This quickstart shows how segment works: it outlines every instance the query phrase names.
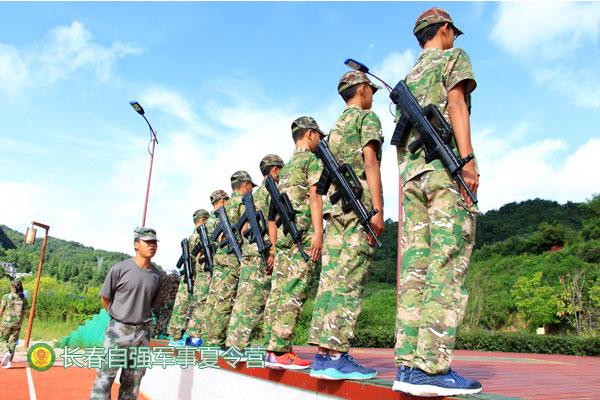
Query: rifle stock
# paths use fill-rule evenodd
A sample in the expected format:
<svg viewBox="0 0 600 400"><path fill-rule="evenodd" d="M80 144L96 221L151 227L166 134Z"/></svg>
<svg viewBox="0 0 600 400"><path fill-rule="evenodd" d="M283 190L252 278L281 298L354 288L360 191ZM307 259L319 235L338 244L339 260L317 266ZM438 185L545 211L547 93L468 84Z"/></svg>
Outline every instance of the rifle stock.
<svg viewBox="0 0 600 400"><path fill-rule="evenodd" d="M256 243L259 252L263 260L265 267L265 271L269 270L268 262L267 258L271 243L266 244L263 239L264 235L268 229L262 211L257 211L253 199L252 193L250 192L243 196L242 202L245 206L245 212L235 225L236 230L241 232L245 224L248 223L249 228L242 232L242 236L248 239L249 243Z"/></svg>
<svg viewBox="0 0 600 400"><path fill-rule="evenodd" d="M222 232L225 236L225 238L219 242L218 247L221 248L228 246L227 254L234 253L239 262L241 262L242 255L241 248L242 239L239 231L236 227L231 225L230 223L224 206L216 210L215 213L219 220L218 226L210 236L211 241L217 241Z"/></svg>

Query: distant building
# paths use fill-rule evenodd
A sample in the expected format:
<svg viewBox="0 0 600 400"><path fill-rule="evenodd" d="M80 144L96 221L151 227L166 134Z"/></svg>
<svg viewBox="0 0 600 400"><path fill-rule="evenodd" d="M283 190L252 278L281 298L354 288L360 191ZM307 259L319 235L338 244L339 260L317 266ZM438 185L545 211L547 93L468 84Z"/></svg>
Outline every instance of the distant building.
<svg viewBox="0 0 600 400"><path fill-rule="evenodd" d="M6 262L4 261L0 261L0 266L4 268L5 272L9 275L13 277L15 277L16 273L16 268L13 263Z"/></svg>

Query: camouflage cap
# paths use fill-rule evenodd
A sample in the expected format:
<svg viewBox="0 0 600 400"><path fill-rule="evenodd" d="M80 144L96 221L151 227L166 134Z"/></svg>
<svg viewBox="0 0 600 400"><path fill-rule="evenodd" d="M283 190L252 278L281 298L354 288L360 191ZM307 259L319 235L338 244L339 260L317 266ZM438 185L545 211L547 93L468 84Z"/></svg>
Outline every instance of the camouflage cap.
<svg viewBox="0 0 600 400"><path fill-rule="evenodd" d="M434 7L427 10L421 14L417 18L413 32L415 34L422 29L430 25L438 23L447 23L451 24L454 29L457 36L464 33L456 27L447 11L443 9L438 7Z"/></svg>
<svg viewBox="0 0 600 400"><path fill-rule="evenodd" d="M356 70L352 70L345 73L341 78L338 85L338 93L340 93L346 89L353 86L358 84L365 83L372 87L374 93L382 87L377 85L376 85L371 82L365 73Z"/></svg>
<svg viewBox="0 0 600 400"><path fill-rule="evenodd" d="M292 133L293 133L301 129L311 129L316 131L320 133L321 138L327 135L320 129L315 119L309 116L298 117L292 124L291 127Z"/></svg>
<svg viewBox="0 0 600 400"><path fill-rule="evenodd" d="M229 198L229 196L225 191L221 190L217 190L213 192L210 197L210 203L214 205L217 201L221 199L225 199L228 200Z"/></svg>
<svg viewBox="0 0 600 400"><path fill-rule="evenodd" d="M257 186L252 180L248 172L244 171L236 171L231 177L231 183L233 184L238 182L242 182L249 181L253 186Z"/></svg>
<svg viewBox="0 0 600 400"><path fill-rule="evenodd" d="M157 240L156 232L153 228L143 227L136 227L134 231L134 240L139 239L146 241L153 240Z"/></svg>
<svg viewBox="0 0 600 400"><path fill-rule="evenodd" d="M195 211L193 215L193 220L195 221L201 218L209 218L209 212L203 209L199 209Z"/></svg>
<svg viewBox="0 0 600 400"><path fill-rule="evenodd" d="M11 281L11 285L16 288L17 285L22 285L21 279L19 278L15 278Z"/></svg>
<svg viewBox="0 0 600 400"><path fill-rule="evenodd" d="M276 166L283 167L284 163L282 159L277 155L273 154L268 154L261 160L259 168L262 170L264 168L271 166Z"/></svg>

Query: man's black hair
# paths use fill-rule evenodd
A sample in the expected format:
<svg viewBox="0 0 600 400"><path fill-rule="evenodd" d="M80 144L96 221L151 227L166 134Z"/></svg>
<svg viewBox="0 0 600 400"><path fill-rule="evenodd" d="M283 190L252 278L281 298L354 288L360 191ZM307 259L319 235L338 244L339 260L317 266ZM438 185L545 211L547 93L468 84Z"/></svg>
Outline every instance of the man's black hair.
<svg viewBox="0 0 600 400"><path fill-rule="evenodd" d="M293 132L292 135L293 139L296 144L299 140L303 139L306 133L309 129L310 128L300 128L300 129Z"/></svg>
<svg viewBox="0 0 600 400"><path fill-rule="evenodd" d="M354 85L347 88L343 90L340 94L340 95L346 103L354 97L359 86L367 83L361 83Z"/></svg>
<svg viewBox="0 0 600 400"><path fill-rule="evenodd" d="M271 173L272 169L273 169L274 165L270 165L272 166L268 166L261 168L261 172L264 178L265 175L266 176Z"/></svg>
<svg viewBox="0 0 600 400"><path fill-rule="evenodd" d="M438 31L443 25L447 23L447 22L438 23L432 24L418 31L415 35L420 45L423 46L436 35ZM448 25L451 26L451 24Z"/></svg>
<svg viewBox="0 0 600 400"><path fill-rule="evenodd" d="M232 190L239 190L241 187L243 182L239 182L239 181L237 182L231 183Z"/></svg>

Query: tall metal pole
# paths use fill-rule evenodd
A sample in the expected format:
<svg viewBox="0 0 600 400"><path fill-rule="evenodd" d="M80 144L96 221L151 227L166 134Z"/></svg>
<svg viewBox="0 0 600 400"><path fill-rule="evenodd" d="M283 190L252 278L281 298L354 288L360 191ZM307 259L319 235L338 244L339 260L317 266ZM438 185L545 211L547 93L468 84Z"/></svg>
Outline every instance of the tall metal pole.
<svg viewBox="0 0 600 400"><path fill-rule="evenodd" d="M40 280L44 258L48 234L50 227L47 225L43 224L33 221L32 224L45 229L45 234L42 247L38 269L37 278L33 297L29 315L24 348L29 348L30 337L31 333L34 315L37 296Z"/></svg>
<svg viewBox="0 0 600 400"><path fill-rule="evenodd" d="M145 227L145 224L147 208L151 178L153 163L154 153L155 149L155 145L157 141L156 138L156 132L154 131L153 130L152 148L150 164L148 179L147 185L147 189L145 199L144 210L143 214L142 227Z"/></svg>

